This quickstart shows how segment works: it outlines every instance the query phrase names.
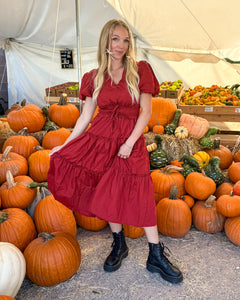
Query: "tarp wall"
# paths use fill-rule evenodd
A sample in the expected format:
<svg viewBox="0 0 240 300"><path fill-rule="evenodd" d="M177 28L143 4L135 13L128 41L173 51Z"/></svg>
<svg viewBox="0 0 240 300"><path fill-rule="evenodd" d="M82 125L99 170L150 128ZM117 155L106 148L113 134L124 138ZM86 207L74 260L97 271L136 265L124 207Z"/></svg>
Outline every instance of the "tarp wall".
<svg viewBox="0 0 240 300"><path fill-rule="evenodd" d="M240 82L239 64L231 64L224 61L225 56L234 61L240 60L240 37L239 33L240 23L239 13L240 7L240 0L205 0L200 1L184 0L80 0L81 55L82 74L97 66L96 55L98 40L101 29L108 19L121 18L129 24L135 36L136 52L137 60L145 59L151 63L159 81L182 79L186 88L200 84L207 86L212 84L229 85ZM44 96L46 87L69 81L78 81L77 50L75 0L21 0L0 0L0 47L5 49L7 63L9 90L9 106L17 101L21 102L25 97L29 103L34 103L40 106L45 105ZM74 49L75 69L61 69L59 49Z"/></svg>

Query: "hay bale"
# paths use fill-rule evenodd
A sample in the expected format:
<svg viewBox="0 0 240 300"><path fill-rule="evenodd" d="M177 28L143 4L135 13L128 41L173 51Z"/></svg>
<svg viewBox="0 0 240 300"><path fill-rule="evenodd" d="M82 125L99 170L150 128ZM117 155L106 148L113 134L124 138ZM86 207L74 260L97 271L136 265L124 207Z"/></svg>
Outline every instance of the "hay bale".
<svg viewBox="0 0 240 300"><path fill-rule="evenodd" d="M176 138L174 135L161 134L162 140L162 147L166 152L170 161L173 160L180 160L183 155L192 155L201 150L202 150L202 148L199 144L198 140L196 138L190 137L183 139ZM148 145L154 142L155 142L155 135L154 133L150 131L144 135L147 146Z"/></svg>

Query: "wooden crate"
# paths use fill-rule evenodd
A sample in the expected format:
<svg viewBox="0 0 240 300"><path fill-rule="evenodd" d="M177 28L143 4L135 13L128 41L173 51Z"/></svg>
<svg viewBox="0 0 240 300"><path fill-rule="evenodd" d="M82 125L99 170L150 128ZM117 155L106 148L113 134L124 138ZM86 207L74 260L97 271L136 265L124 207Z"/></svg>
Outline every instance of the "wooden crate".
<svg viewBox="0 0 240 300"><path fill-rule="evenodd" d="M240 122L240 107L238 106L208 106L188 105L178 105L178 109L179 107L181 109L183 113L185 113L198 116L207 119L208 121L223 122Z"/></svg>
<svg viewBox="0 0 240 300"><path fill-rule="evenodd" d="M79 98L67 97L67 102L68 102L77 106L77 108L78 106L81 112L82 101ZM59 97L49 97L45 96L44 98L45 102L49 105L56 103L60 102L59 101Z"/></svg>

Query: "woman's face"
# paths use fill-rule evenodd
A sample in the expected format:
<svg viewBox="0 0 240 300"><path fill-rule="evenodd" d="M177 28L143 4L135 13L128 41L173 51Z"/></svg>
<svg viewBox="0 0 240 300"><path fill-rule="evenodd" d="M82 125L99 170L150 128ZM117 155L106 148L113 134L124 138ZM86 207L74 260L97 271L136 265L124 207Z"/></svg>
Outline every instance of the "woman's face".
<svg viewBox="0 0 240 300"><path fill-rule="evenodd" d="M124 27L118 26L114 29L113 34L111 40L110 46L111 56L116 60L122 60L123 57L126 53L128 49L129 45L129 36L128 32Z"/></svg>

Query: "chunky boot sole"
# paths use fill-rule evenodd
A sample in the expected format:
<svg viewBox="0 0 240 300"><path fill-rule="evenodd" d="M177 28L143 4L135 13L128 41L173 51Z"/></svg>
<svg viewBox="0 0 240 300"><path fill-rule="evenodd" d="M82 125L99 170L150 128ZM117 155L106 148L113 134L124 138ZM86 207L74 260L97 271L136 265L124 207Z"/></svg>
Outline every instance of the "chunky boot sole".
<svg viewBox="0 0 240 300"><path fill-rule="evenodd" d="M128 249L127 251L123 253L117 264L110 266L112 265L108 265L104 264L104 270L107 272L112 272L118 270L120 268L122 260L128 256Z"/></svg>
<svg viewBox="0 0 240 300"><path fill-rule="evenodd" d="M156 266L152 265L148 263L147 264L147 270L153 273L159 273L163 279L172 283L178 283L182 282L183 278L183 276L181 272L178 277L174 276L172 276L164 272L163 270Z"/></svg>

